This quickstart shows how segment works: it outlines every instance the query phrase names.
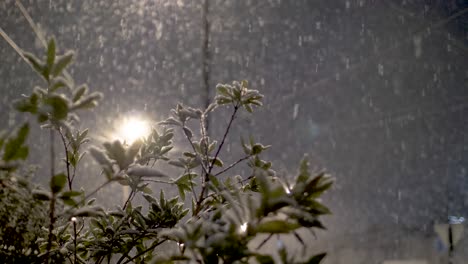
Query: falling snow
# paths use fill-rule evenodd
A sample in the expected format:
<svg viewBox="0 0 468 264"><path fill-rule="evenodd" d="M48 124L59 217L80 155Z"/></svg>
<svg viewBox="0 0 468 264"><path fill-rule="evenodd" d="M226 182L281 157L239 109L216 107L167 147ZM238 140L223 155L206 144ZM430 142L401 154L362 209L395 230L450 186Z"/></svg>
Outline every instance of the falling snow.
<svg viewBox="0 0 468 264"><path fill-rule="evenodd" d="M204 54L204 25L201 1L97 0L68 1L62 0L22 1L43 34L56 37L60 50L77 49L76 61L70 72L78 83L87 83L91 89L102 92L106 98L93 112L82 117L80 126L89 127L92 140L97 144L119 133L135 139L134 132L148 131L147 123L152 125L168 116L169 110L179 102L196 107L205 107L206 95L214 96L216 83L245 79L265 96L264 106L254 115L242 114L228 139L233 162L237 159L235 144L240 136L249 137L252 132L261 143L274 145L261 157L272 161L277 170L293 172L299 159L307 152L315 169L331 171L337 181L335 189L324 198L334 214L325 218L327 232L317 234L317 241L309 234L303 234L309 243L330 253L324 263L394 263L387 260L420 260L427 264L447 263L447 246L433 246L441 242L433 228L435 223L446 223L448 215L468 218L468 137L467 36L467 1L445 0L423 1L396 0L392 1L347 0L343 1L280 0L248 1L209 1L208 20L208 51ZM1 119L10 128L22 121L21 116L10 111L10 102L42 83L7 43L0 37ZM25 51L40 52L42 46L12 0L0 0L0 27ZM47 164L42 154L47 136L37 128L31 151L37 163ZM453 263L468 263L468 238L466 234L455 247ZM222 124L230 117L227 112L210 121L210 133L219 138L224 132ZM203 85L203 57L208 59L209 89ZM95 184L95 174L89 173L88 178L78 179L85 188ZM119 124L136 115L142 117L123 130ZM86 169L94 165L85 156ZM45 181L38 175L37 181Z"/></svg>

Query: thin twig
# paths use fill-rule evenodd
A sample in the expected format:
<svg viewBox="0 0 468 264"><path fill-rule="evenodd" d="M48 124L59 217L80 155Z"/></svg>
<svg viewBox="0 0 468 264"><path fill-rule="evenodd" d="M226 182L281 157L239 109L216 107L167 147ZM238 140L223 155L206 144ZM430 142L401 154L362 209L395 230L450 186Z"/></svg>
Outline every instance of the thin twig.
<svg viewBox="0 0 468 264"><path fill-rule="evenodd" d="M47 43L44 37L41 33L29 14L28 13L24 6L23 6L19 0L16 0L15 2L18 7L23 15L26 19L39 40L44 47L47 48Z"/></svg>
<svg viewBox="0 0 468 264"><path fill-rule="evenodd" d="M74 247L73 254L74 258L74 262L72 263L76 264L77 260L77 230L76 221L73 221L74 241L73 239Z"/></svg>
<svg viewBox="0 0 468 264"><path fill-rule="evenodd" d="M205 154L205 158L204 162L206 162L205 166L208 165L209 161L208 150L209 145L207 132L206 128L207 124L205 121L205 115L203 114L200 119L200 128L202 136L202 141L206 143L205 151L204 156Z"/></svg>
<svg viewBox="0 0 468 264"><path fill-rule="evenodd" d="M49 210L49 221L50 219L49 227L48 240L46 256L46 263L49 263L50 257L50 249L51 251L53 233L52 232L54 228L55 218L55 201L56 197L55 193L52 193L52 196L50 201ZM50 138L50 167L51 181L54 176L55 174L55 160L54 139L54 131L51 129L49 134Z"/></svg>
<svg viewBox="0 0 468 264"><path fill-rule="evenodd" d="M55 175L55 152L54 143L55 139L54 132L51 128L49 132L50 146L50 156L51 154L50 161L50 171L51 177L54 177Z"/></svg>
<svg viewBox="0 0 468 264"><path fill-rule="evenodd" d="M121 259L120 257L116 264L120 264L123 260L124 262L125 257L130 258L132 258L128 255L135 245L135 242L145 237L146 235L151 234L151 230L154 230L154 228L158 228L160 226L158 225L153 225L143 231L137 236L139 237L132 237L132 240L133 244L126 253L122 254Z"/></svg>
<svg viewBox="0 0 468 264"><path fill-rule="evenodd" d="M173 184L173 182L170 182L159 180L148 179L144 179L145 182L151 182L160 183L169 184Z"/></svg>
<svg viewBox="0 0 468 264"><path fill-rule="evenodd" d="M195 154L199 157L202 162L201 161L201 166L204 172L204 173L208 173L208 169L204 166L203 159L197 152L194 145L192 140L184 133ZM186 128L184 124L183 128Z"/></svg>
<svg viewBox="0 0 468 264"><path fill-rule="evenodd" d="M232 124L235 118L235 116L239 108L239 104L235 104L237 105L234 105L234 110L232 114L228 125L226 129L221 142L216 152L213 160L210 165L208 169L208 174L212 172L210 171L213 169L215 161L217 158L224 144L231 127ZM208 175L205 176L208 177Z"/></svg>
<svg viewBox="0 0 468 264"><path fill-rule="evenodd" d="M123 210L125 210L128 204L133 197L135 192L134 191L133 189L132 189L129 196L126 201L123 207Z"/></svg>
<svg viewBox="0 0 468 264"><path fill-rule="evenodd" d="M198 201L197 195L194 188L192 179L191 172L189 169L188 172L190 183L191 190L193 195L196 201L197 199Z"/></svg>
<svg viewBox="0 0 468 264"><path fill-rule="evenodd" d="M0 36L2 36L5 40L18 54L27 64L31 66L31 68L35 71L33 66L26 58L23 53L23 52L15 42L7 35L5 31L0 27Z"/></svg>
<svg viewBox="0 0 468 264"><path fill-rule="evenodd" d="M215 174L214 176L218 176L224 173L232 168L241 162L245 160L246 160L252 156L250 155L246 156L242 158L241 158L235 162L231 164L227 167L221 171Z"/></svg>
<svg viewBox="0 0 468 264"><path fill-rule="evenodd" d="M205 178L203 183L202 184L202 190L201 190L199 199L197 201L194 213L193 214L194 216L198 215L202 203L204 199L205 193L206 192L209 180L209 176L216 160L224 144L231 127L232 124L235 118L235 116L239 108L239 104L238 103L234 105L234 110L232 114L229 122L224 134L221 142L217 150L212 162L208 169L208 171L205 170Z"/></svg>
<svg viewBox="0 0 468 264"><path fill-rule="evenodd" d="M265 239L257 246L256 250L258 250L267 242L272 238L273 234L269 234L269 236Z"/></svg>
<svg viewBox="0 0 468 264"><path fill-rule="evenodd" d="M68 147L64 136L61 130L61 128L58 128L57 130L61 137L62 142L64 147L65 153L65 157L67 176L68 186L70 191L72 191L72 180L73 180L70 173L70 163L68 155Z"/></svg>
<svg viewBox="0 0 468 264"><path fill-rule="evenodd" d="M122 264L126 264L143 255L152 250L163 243L167 241L167 239L164 239L152 246L136 255L125 262Z"/></svg>
<svg viewBox="0 0 468 264"><path fill-rule="evenodd" d="M205 147L204 159L201 159L204 168L209 165L209 158L208 151L209 145L207 133L207 125L208 125L205 121L205 114L202 114L201 118L200 119L200 125L201 135L202 137L200 141L200 146L204 141ZM202 176L202 172L200 175L202 186L205 186L206 178ZM208 173L206 169L204 169L204 173L205 175ZM203 196L203 192L199 195ZM195 198L196 201L198 201L198 198Z"/></svg>
<svg viewBox="0 0 468 264"><path fill-rule="evenodd" d="M108 180L102 184L90 193L87 195L82 199L70 208L61 214L60 216L63 216L69 213L75 208L79 205L83 203L88 199L95 194L101 189L110 183L114 181L111 180Z"/></svg>
<svg viewBox="0 0 468 264"><path fill-rule="evenodd" d="M53 232L55 221L56 218L54 214L55 210L55 205L56 197L55 193L52 193L52 197L50 201L49 210L49 216L50 220L49 227L47 248L46 255L46 259L45 263L49 263L50 257L50 253L52 246Z"/></svg>

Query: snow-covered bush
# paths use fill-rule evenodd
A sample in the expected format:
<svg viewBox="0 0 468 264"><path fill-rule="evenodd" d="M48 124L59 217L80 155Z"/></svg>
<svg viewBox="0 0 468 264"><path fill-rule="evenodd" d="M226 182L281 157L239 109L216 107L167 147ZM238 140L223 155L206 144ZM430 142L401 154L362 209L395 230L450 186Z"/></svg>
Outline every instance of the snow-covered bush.
<svg viewBox="0 0 468 264"><path fill-rule="evenodd" d="M297 176L289 182L277 176L270 162L261 158L268 147L251 139L247 142L241 141L243 152L233 164L225 164L220 153L239 111L253 112L256 107L262 106L262 95L256 90L250 89L246 81L218 85L214 102L206 109L196 109L180 104L172 111L172 116L153 128L150 135L130 144L118 141L105 143L101 146L90 147L88 151L100 167L105 183L93 190L80 191L73 189L73 180L81 176L75 172L84 154L83 145L89 141L86 130L77 131L78 111L95 107L102 96L99 92L90 92L86 85L76 85L66 70L73 60L74 53L70 51L58 56L55 41L51 38L43 60L29 53L22 54L36 72L44 79L45 87L35 87L30 94L13 103L15 110L33 115L44 129L49 131L51 140L61 142L66 157L56 157L52 147L51 158L64 159L64 165L60 169L51 164L49 187L34 187L25 177L29 164L21 163L28 155L28 148L25 144L30 125L25 124L15 133L0 137L0 152L2 160L0 164L0 257L9 262L74 263L273 263L318 263L325 257L324 253L313 256L292 256L282 244L273 252L265 252L261 247L271 238L280 240L284 236L295 237L304 247L306 242L301 238L300 229L324 228L319 217L330 210L320 202L319 198L333 183L326 173L311 175L307 159L302 160ZM117 182L130 188L130 193L126 202L113 212L96 205L92 195L112 182ZM206 132L206 119L214 111L232 111L223 136L217 141ZM178 156L172 152L172 140L175 130L181 130L189 147ZM170 188L177 188L179 196L167 197L164 191L153 195L149 184L153 182L158 182ZM250 167L249 175L233 175L233 168L244 162ZM159 169L159 163L166 163L175 167L181 173L175 176ZM147 203L137 207L132 200L140 194ZM197 128L189 127L189 120L196 120Z"/></svg>

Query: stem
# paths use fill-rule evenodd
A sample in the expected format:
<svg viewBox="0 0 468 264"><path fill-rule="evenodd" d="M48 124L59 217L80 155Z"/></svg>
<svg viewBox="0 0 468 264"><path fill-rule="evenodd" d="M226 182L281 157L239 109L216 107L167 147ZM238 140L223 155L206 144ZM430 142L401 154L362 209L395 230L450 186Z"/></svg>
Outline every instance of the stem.
<svg viewBox="0 0 468 264"><path fill-rule="evenodd" d="M71 179L72 183L74 179L76 174L76 169L77 168L73 167L73 171Z"/></svg>
<svg viewBox="0 0 468 264"><path fill-rule="evenodd" d="M208 152L209 143L207 133L207 124L205 118L206 117L205 114L203 114L200 119L200 127L202 138L202 140L206 143L205 154L204 152L205 157L203 158L205 158L204 162L206 162L205 166L209 165Z"/></svg>
<svg viewBox="0 0 468 264"><path fill-rule="evenodd" d="M16 0L15 3L18 7L20 10L22 14L28 22L30 26L43 46L46 48L47 48L47 43L44 37L41 33L41 32L35 24L31 17L19 0Z"/></svg>
<svg viewBox="0 0 468 264"><path fill-rule="evenodd" d="M167 239L165 239L161 241L152 246L136 255L125 262L122 264L126 264L139 257L152 250L163 243L167 241Z"/></svg>
<svg viewBox="0 0 468 264"><path fill-rule="evenodd" d="M51 177L54 177L55 173L55 157L54 140L55 142L54 136L54 132L51 128L49 132L50 144L50 171Z"/></svg>
<svg viewBox="0 0 468 264"><path fill-rule="evenodd" d="M173 184L173 182L170 182L159 180L148 179L144 179L145 182L151 182L160 183L169 184Z"/></svg>
<svg viewBox="0 0 468 264"><path fill-rule="evenodd" d="M97 192L108 184L112 182L112 180L108 180L102 184L93 191L87 195L73 206L62 214L61 216L66 215L66 214L72 212L70 211L78 206L76 205L78 205L84 202L93 195L97 193Z"/></svg>
<svg viewBox="0 0 468 264"><path fill-rule="evenodd" d="M270 235L257 246L256 250L259 250L266 242L272 238L273 234L268 234Z"/></svg>
<svg viewBox="0 0 468 264"><path fill-rule="evenodd" d="M67 176L68 186L70 191L72 191L72 182L73 178L71 177L70 168L70 164L68 154L68 147L64 136L61 130L61 128L57 129L61 137L62 142L64 147L65 153L65 157Z"/></svg>
<svg viewBox="0 0 468 264"><path fill-rule="evenodd" d="M238 102L235 106L234 104L234 110L232 114L228 125L226 129L221 142L217 150L213 160L210 165L208 169L208 174L211 173L212 170L214 166L215 161L219 154L224 144L231 127L232 124L235 118L235 116L239 108L239 103ZM208 175L205 176L208 178Z"/></svg>
<svg viewBox="0 0 468 264"><path fill-rule="evenodd" d="M218 176L224 173L232 168L241 162L245 160L246 160L251 157L251 155L247 155L249 156L246 156L242 158L231 164L227 167L221 171L215 174L214 176Z"/></svg>
<svg viewBox="0 0 468 264"><path fill-rule="evenodd" d="M49 217L50 221L49 226L48 240L46 256L46 263L49 263L50 257L50 253L53 234L52 232L54 227L55 219L54 210L55 212L55 193L52 193L52 197L50 201L49 210ZM49 131L50 141L50 169L51 179L54 177L55 173L55 160L54 139L54 132L52 129Z"/></svg>
<svg viewBox="0 0 468 264"><path fill-rule="evenodd" d="M195 154L198 155L198 154L192 141L191 138L190 138L186 135L185 135ZM201 166L204 172L204 173L208 173L208 169L205 166L203 162L203 159L200 155L199 157L202 162L201 161ZM183 128L186 128L185 124L184 123Z"/></svg>
<svg viewBox="0 0 468 264"><path fill-rule="evenodd" d="M133 189L132 189L129 196L126 201L123 207L123 210L125 210L128 204L133 197L135 192L134 191Z"/></svg>
<svg viewBox="0 0 468 264"><path fill-rule="evenodd" d="M77 262L77 230L76 223L77 222L73 221L74 240L73 242L74 244L74 253L73 251L74 262L72 263L76 264Z"/></svg>
<svg viewBox="0 0 468 264"><path fill-rule="evenodd" d="M0 26L0 36L2 36L5 40L18 54L33 70L35 73L35 71L34 67L24 55L22 50L18 46L6 33Z"/></svg>
<svg viewBox="0 0 468 264"><path fill-rule="evenodd" d="M232 114L229 122L224 134L221 142L209 167L207 173L205 169L205 173L204 182L202 182L202 189L193 214L195 217L199 213L201 205L205 198L205 193L207 190L207 184L209 181L209 176L214 166L215 161L217 158L224 144L231 127L233 122L235 118L235 116L239 108L239 103L238 103L234 105L234 110Z"/></svg>
<svg viewBox="0 0 468 264"><path fill-rule="evenodd" d="M50 220L49 227L48 240L46 256L46 263L49 263L50 257L50 253L52 245L53 236L53 232L52 234L54 228L55 220L56 219L54 214L55 208L55 202L56 198L55 194L52 194L52 198L50 201L49 216Z"/></svg>
<svg viewBox="0 0 468 264"><path fill-rule="evenodd" d="M188 171L189 177L191 190L193 195L196 201L197 199L198 201L197 195L194 188L192 179L191 175L191 171L189 169Z"/></svg>
<svg viewBox="0 0 468 264"><path fill-rule="evenodd" d="M131 257L128 255L135 245L135 242L145 237L146 234L148 234L147 230L148 231L156 226L152 225L151 227L145 230L141 233L139 234L137 238L132 237L133 243L133 244L126 253L123 253L121 257L117 262L117 264L123 263L122 262L125 258L126 257L130 259Z"/></svg>

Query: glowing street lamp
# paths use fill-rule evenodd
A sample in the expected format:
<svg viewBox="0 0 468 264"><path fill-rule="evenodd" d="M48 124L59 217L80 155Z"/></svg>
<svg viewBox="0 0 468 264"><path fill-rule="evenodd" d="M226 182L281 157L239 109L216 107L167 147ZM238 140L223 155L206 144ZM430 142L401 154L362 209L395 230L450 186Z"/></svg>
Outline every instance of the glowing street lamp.
<svg viewBox="0 0 468 264"><path fill-rule="evenodd" d="M115 130L112 135L113 140L117 140L121 141L123 145L130 145L137 140L141 138L147 137L151 132L151 128L150 123L148 120L137 115L133 115L122 119L116 122L114 126ZM122 186L122 202L126 203L126 200L130 193L130 189L129 186Z"/></svg>
<svg viewBox="0 0 468 264"><path fill-rule="evenodd" d="M151 132L151 128L148 121L138 117L130 117L124 119L119 125L116 133L115 138L122 141L125 144L131 144L138 139L143 137L147 137Z"/></svg>

